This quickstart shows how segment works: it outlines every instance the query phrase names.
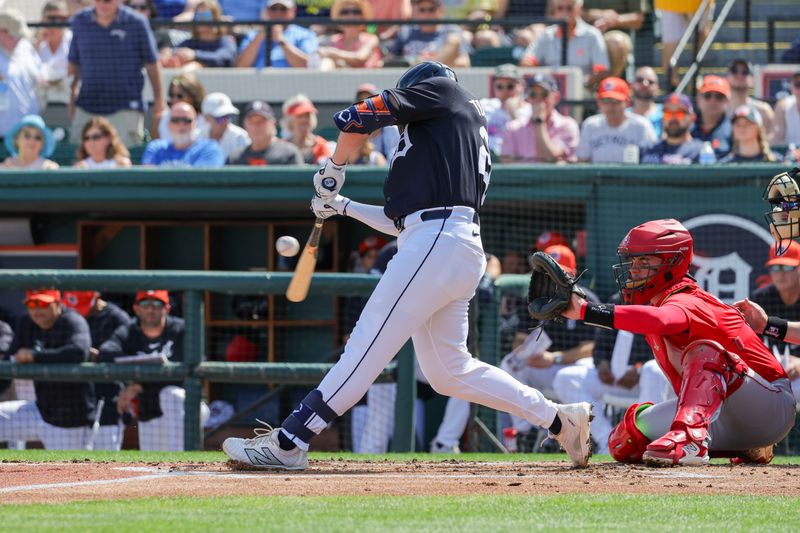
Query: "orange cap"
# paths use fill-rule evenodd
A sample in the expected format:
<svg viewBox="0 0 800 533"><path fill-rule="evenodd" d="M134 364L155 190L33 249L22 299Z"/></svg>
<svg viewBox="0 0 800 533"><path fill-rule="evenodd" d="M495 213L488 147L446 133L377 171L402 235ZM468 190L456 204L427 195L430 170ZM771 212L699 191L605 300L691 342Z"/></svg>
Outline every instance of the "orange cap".
<svg viewBox="0 0 800 533"><path fill-rule="evenodd" d="M543 252L553 257L557 263L571 274L574 275L576 272L576 258L571 249L563 245L552 245L545 249Z"/></svg>
<svg viewBox="0 0 800 533"><path fill-rule="evenodd" d="M32 290L26 291L24 302L33 301L40 301L46 303L61 302L61 292L58 290L53 290L43 289L41 290Z"/></svg>
<svg viewBox="0 0 800 533"><path fill-rule="evenodd" d="M603 79L600 83L598 91L598 98L603 99L607 98L625 101L629 99L630 95L630 90L628 84L623 79L616 77L609 77Z"/></svg>
<svg viewBox="0 0 800 533"><path fill-rule="evenodd" d="M300 101L290 106L286 111L286 115L294 116L306 113L317 113L318 111L316 107L310 102L306 101Z"/></svg>
<svg viewBox="0 0 800 533"><path fill-rule="evenodd" d="M167 290L148 290L146 291L137 291L135 298L135 302L137 303L143 300L149 299L153 299L161 301L168 306L169 302L169 294Z"/></svg>
<svg viewBox="0 0 800 533"><path fill-rule="evenodd" d="M535 244L535 250L542 251L551 246L558 244L568 246L569 242L565 236L559 232L555 231L543 231L538 237Z"/></svg>
<svg viewBox="0 0 800 533"><path fill-rule="evenodd" d="M379 236L367 236L359 245L359 254L364 255L367 251L372 249L379 250L386 244L386 240Z"/></svg>
<svg viewBox="0 0 800 533"><path fill-rule="evenodd" d="M777 255L775 248L775 246L770 246L770 255L768 260L765 264L765 266L778 265L800 266L800 245L795 241L791 241L785 252L781 255Z"/></svg>
<svg viewBox="0 0 800 533"><path fill-rule="evenodd" d="M83 316L86 317L94 305L99 293L95 291L64 291L63 296L63 301L66 306L76 311Z"/></svg>
<svg viewBox="0 0 800 533"><path fill-rule="evenodd" d="M726 98L730 98L730 86L728 81L726 78L714 75L708 75L703 78L703 83L698 92L702 94L710 92L717 92L726 96Z"/></svg>

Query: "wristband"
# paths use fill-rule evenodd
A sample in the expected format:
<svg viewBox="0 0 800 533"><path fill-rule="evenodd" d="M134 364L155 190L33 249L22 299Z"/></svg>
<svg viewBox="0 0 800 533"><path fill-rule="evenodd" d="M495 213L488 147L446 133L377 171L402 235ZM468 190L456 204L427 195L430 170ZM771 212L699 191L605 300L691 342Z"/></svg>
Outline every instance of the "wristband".
<svg viewBox="0 0 800 533"><path fill-rule="evenodd" d="M583 321L591 325L610 329L614 329L614 304L599 304L587 303L584 312Z"/></svg>
<svg viewBox="0 0 800 533"><path fill-rule="evenodd" d="M559 352L554 355L553 360L553 364L558 365L562 364L563 360L563 354Z"/></svg>
<svg viewBox="0 0 800 533"><path fill-rule="evenodd" d="M781 341L785 338L788 328L788 320L773 316L768 317L766 326L763 332L763 335Z"/></svg>

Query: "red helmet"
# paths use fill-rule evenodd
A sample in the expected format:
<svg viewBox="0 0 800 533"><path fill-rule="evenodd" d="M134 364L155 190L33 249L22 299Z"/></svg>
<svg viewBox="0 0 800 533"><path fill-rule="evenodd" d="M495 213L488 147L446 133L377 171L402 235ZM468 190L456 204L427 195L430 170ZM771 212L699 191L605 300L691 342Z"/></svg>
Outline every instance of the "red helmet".
<svg viewBox="0 0 800 533"><path fill-rule="evenodd" d="M683 278L687 273L692 260L693 248L693 240L687 229L675 219L662 219L644 223L631 229L621 242L618 248L619 263L613 267L617 284L623 301L628 304L647 304L654 297ZM647 276L637 280L632 279L630 272L633 258L639 256L653 256L661 257L662 263L652 267L643 266L640 268L650 270Z"/></svg>

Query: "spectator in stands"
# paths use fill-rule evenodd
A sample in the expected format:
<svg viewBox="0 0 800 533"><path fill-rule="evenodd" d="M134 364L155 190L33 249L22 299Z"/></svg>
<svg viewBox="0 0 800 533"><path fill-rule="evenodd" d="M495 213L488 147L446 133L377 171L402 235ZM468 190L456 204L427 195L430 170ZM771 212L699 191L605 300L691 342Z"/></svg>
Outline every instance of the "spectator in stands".
<svg viewBox="0 0 800 533"><path fill-rule="evenodd" d="M79 11L88 7L92 4L93 0L65 0L68 8L68 17L71 18Z"/></svg>
<svg viewBox="0 0 800 533"><path fill-rule="evenodd" d="M356 160L351 162L350 164L375 166L387 166L387 159L381 152L377 150L371 140L367 140L362 147Z"/></svg>
<svg viewBox="0 0 800 533"><path fill-rule="evenodd" d="M126 168L131 167L131 161L129 157L129 152L119 138L118 133L108 119L101 117L94 117L85 124L82 133L82 141L77 150L75 167L93 169Z"/></svg>
<svg viewBox="0 0 800 533"><path fill-rule="evenodd" d="M200 25L193 27L191 38L179 43L170 56L161 56L161 66L175 68L226 67L233 66L237 53L237 46L234 38L226 34L226 29L222 26ZM193 22L218 22L222 20L222 11L216 0L202 0L195 5L193 18Z"/></svg>
<svg viewBox="0 0 800 533"><path fill-rule="evenodd" d="M73 40L69 52L70 74L74 75L68 111L72 119L71 140L73 144L80 144L79 134L83 126L92 116L104 115L113 123L126 146L141 144L144 138L144 115L147 108L142 92L144 84L142 68L147 71L153 93L152 129L156 129L160 116L165 109L161 83L161 75L154 36L147 21L131 9L121 5L121 0L95 0L94 8L81 11L72 20Z"/></svg>
<svg viewBox="0 0 800 533"><path fill-rule="evenodd" d="M792 41L789 47L783 53L781 58L783 63L795 64L800 63L800 33Z"/></svg>
<svg viewBox="0 0 800 533"><path fill-rule="evenodd" d="M71 30L59 27L40 28L37 38L37 49L42 63L41 70L41 82L49 87L54 86L64 89L62 82L67 79L68 65L68 54L72 36ZM42 12L42 22L49 23L65 23L69 21L67 6L65 0L49 0L44 5Z"/></svg>
<svg viewBox="0 0 800 533"><path fill-rule="evenodd" d="M316 54L318 49L318 40L315 32L289 22L295 18L297 9L294 0L267 0L265 8L262 12L262 19L273 21L286 21L286 25L278 24L271 26L271 36L272 48L270 52L270 66L279 68L294 67L307 67L310 56ZM251 67L262 68L266 66L265 41L264 28L249 32L242 42L239 49L239 56L236 61L236 67Z"/></svg>
<svg viewBox="0 0 800 533"><path fill-rule="evenodd" d="M697 163L701 151L703 147L703 142L692 138L690 130L696 118L690 98L684 94L672 93L665 98L663 105L663 113L665 138L653 147L645 151L641 158L641 162L645 164L688 164Z"/></svg>
<svg viewBox="0 0 800 533"><path fill-rule="evenodd" d="M754 80L752 64L748 60L741 58L737 58L729 66L727 78L730 86L730 100L726 111L727 117L732 118L734 110L743 105L748 105L753 107L760 113L764 128L770 134L774 129L774 113L772 108L767 103L749 96L750 91L753 89Z"/></svg>
<svg viewBox="0 0 800 533"><path fill-rule="evenodd" d="M653 68L645 66L641 67L636 70L633 84L631 85L632 93L632 100L633 104L630 111L646 118L650 121L653 126L657 138L661 138L662 130L663 111L662 105L655 102L659 92L658 78Z"/></svg>
<svg viewBox="0 0 800 533"><path fill-rule="evenodd" d="M374 149L381 153L387 161L391 160L397 148L400 138L398 127L393 125L381 128L377 130L370 135L370 142L374 145ZM379 89L376 85L369 83L363 83L358 86L355 101L359 102L371 96L379 93Z"/></svg>
<svg viewBox="0 0 800 533"><path fill-rule="evenodd" d="M800 70L792 75L790 89L792 94L778 101L775 106L775 127L771 142L775 144L793 144L800 147Z"/></svg>
<svg viewBox="0 0 800 533"><path fill-rule="evenodd" d="M220 0L220 5L225 16L235 21L252 21L259 20L264 4L264 0Z"/></svg>
<svg viewBox="0 0 800 533"><path fill-rule="evenodd" d="M470 62L467 48L463 40L460 28L453 26L445 26L435 22L444 17L444 8L441 0L412 0L412 18L429 20L433 23L416 26L403 26L389 50L396 60L403 60L408 64L415 64L422 61L430 60L437 61L452 67L470 67Z"/></svg>
<svg viewBox="0 0 800 533"><path fill-rule="evenodd" d="M524 87L521 73L514 64L502 64L495 69L492 80L494 97L490 98L484 98L480 101L486 115L490 151L496 156L502 154L503 137L506 132L507 126L511 121L530 117L531 106L523 96Z"/></svg>
<svg viewBox="0 0 800 533"><path fill-rule="evenodd" d="M330 61L333 67L348 68L380 68L383 64L381 58L380 43L378 37L366 31L366 25L343 25L339 28L339 32L330 39L329 46L321 46L318 51L321 58ZM362 19L366 21L373 19L372 8L366 0L336 0L331 9L331 19L336 20L357 20Z"/></svg>
<svg viewBox="0 0 800 533"><path fill-rule="evenodd" d="M184 320L170 315L169 293L165 290L137 291L133 308L137 320L118 328L100 348L100 360L113 361L120 357L137 355L151 363L183 361ZM144 451L184 451L184 407L185 393L181 382L162 383L129 383L120 394L117 403L117 409L120 414L129 412L134 399L138 398L139 442L140 449ZM208 418L208 408L201 406L201 417Z"/></svg>
<svg viewBox="0 0 800 533"><path fill-rule="evenodd" d="M548 74L537 73L527 81L527 101L531 106L531 117L523 117L509 123L502 142L502 162L536 162L541 163L574 162L576 150L579 143L579 126L573 118L562 115L556 110L560 97L556 81Z"/></svg>
<svg viewBox="0 0 800 533"><path fill-rule="evenodd" d="M254 101L249 104L245 110L244 117L244 126L251 140L250 145L245 148L238 158L229 159L229 164L255 166L284 165L300 165L304 163L303 156L298 147L277 137L276 119L273 109L268 103L261 101Z"/></svg>
<svg viewBox="0 0 800 533"><path fill-rule="evenodd" d="M665 76L668 71L670 58L675 51L681 38L688 28L689 22L701 4L701 0L654 0L654 8L660 12L662 44L662 65ZM715 4L711 1L702 15L697 28L701 47L710 30ZM671 88L679 84L679 76L676 68L672 73L672 79L666 81Z"/></svg>
<svg viewBox="0 0 800 533"><path fill-rule="evenodd" d="M58 163L47 159L54 152L56 144L52 131L46 126L43 119L37 115L27 115L11 127L4 139L6 149L10 155L2 164L3 168L17 169L46 170L59 168Z"/></svg>
<svg viewBox="0 0 800 533"><path fill-rule="evenodd" d="M771 162L776 161L776 157L772 152L769 145L767 133L764 129L761 116L754 106L743 105L736 109L733 116L733 135L732 148L729 154L721 159L719 163Z"/></svg>
<svg viewBox="0 0 800 533"><path fill-rule="evenodd" d="M732 124L730 119L724 114L730 98L730 88L727 79L713 75L708 75L703 78L703 83L699 90L697 103L700 113L696 120L691 133L693 137L705 142L711 142L718 160L730 152L732 133Z"/></svg>
<svg viewBox="0 0 800 533"><path fill-rule="evenodd" d="M226 94L217 92L207 94L203 100L201 109L206 124L201 130L201 138L214 140L218 142L222 151L225 161L237 159L246 147L250 145L251 139L245 130L233 123L233 117L239 116L239 110L232 104L231 100Z"/></svg>
<svg viewBox="0 0 800 533"><path fill-rule="evenodd" d="M522 17L537 17L542 18L552 16L552 7L548 0L498 0L498 9L496 15L496 19L514 19ZM519 28L514 31L514 44L523 50L535 42L545 29L545 25L542 23L531 24L524 28Z"/></svg>
<svg viewBox="0 0 800 533"><path fill-rule="evenodd" d="M468 27L475 31L471 32L466 29L464 31L473 50L481 48L495 48L511 45L511 37L507 34L502 26L489 24L496 16L499 6L497 0L479 0L475 1L468 1L465 7L466 15L462 14L456 18L467 18L484 24Z"/></svg>
<svg viewBox="0 0 800 533"><path fill-rule="evenodd" d="M91 383L82 382L72 383L45 381L34 381L36 401L17 400L0 403L0 441L41 441L46 449L64 449L85 450L90 443L90 427L93 422L95 413L95 395ZM24 303L28 311L19 321L9 353L13 355L15 364L78 364L88 360L91 340L88 325L82 317L73 311L62 306L60 290L30 290L26 292Z"/></svg>
<svg viewBox="0 0 800 533"><path fill-rule="evenodd" d="M205 117L201 114L202 108L202 103L205 97L205 89L201 83L193 73L182 73L175 76L170 82L168 90L168 101L170 108L175 104L179 102L185 102L192 106L198 116L196 121L198 133L205 127ZM171 140L169 129L170 112L168 108L162 115L159 124L157 138Z"/></svg>
<svg viewBox="0 0 800 533"><path fill-rule="evenodd" d="M412 13L411 0L368 0L373 10L375 20L406 20L411 18ZM401 28L398 24L388 26L384 25L378 26L378 36L381 41L387 41L394 38Z"/></svg>
<svg viewBox="0 0 800 533"><path fill-rule="evenodd" d="M642 28L648 6L646 0L586 0L583 13L583 18L602 33L607 47L610 63L610 74L619 77L624 77L625 71L629 56L634 48L629 32L638 30Z"/></svg>
<svg viewBox="0 0 800 533"><path fill-rule="evenodd" d="M64 305L79 314L87 320L91 337L90 360L95 361L99 358L99 347L121 326L128 325L131 321L130 316L115 304L105 301L97 291L64 291L62 295ZM120 415L117 411L117 399L124 386L121 382L94 383L96 397L98 402L97 406L101 411L99 422L99 430L94 439L93 450L108 450L117 451L121 449L124 425Z"/></svg>
<svg viewBox="0 0 800 533"><path fill-rule="evenodd" d="M40 114L40 107L37 91L38 82L41 77L41 61L35 49L29 40L31 35L23 15L19 11L12 9L4 9L0 14L0 137L6 137L10 129L26 115Z"/></svg>
<svg viewBox="0 0 800 533"><path fill-rule="evenodd" d="M191 0L153 0L153 3L159 14L161 19L173 19L186 11L187 5L190 5Z"/></svg>
<svg viewBox="0 0 800 533"><path fill-rule="evenodd" d="M160 60L171 56L174 48L180 43L192 37L191 33L175 27L170 27L160 26L152 30L156 41L156 46L160 56ZM159 20L159 14L152 0L125 0L125 5L137 12L149 20Z"/></svg>
<svg viewBox="0 0 800 533"><path fill-rule="evenodd" d="M160 139L149 142L142 156L142 165L175 167L220 167L224 165L225 159L217 141L199 138L196 129L196 112L188 103L180 102L173 105L170 111L170 120L169 129L172 140Z"/></svg>
<svg viewBox="0 0 800 533"><path fill-rule="evenodd" d="M282 128L289 133L289 141L300 149L305 163L317 165L323 164L332 153L331 149L326 139L313 133L318 123L317 115L319 111L305 95L299 94L283 103L282 110L283 115Z"/></svg>
<svg viewBox="0 0 800 533"><path fill-rule="evenodd" d="M601 80L597 96L597 102L601 113L585 119L580 132L580 141L577 151L577 156L580 161L596 163L623 163L624 153L628 146L635 146L639 154L656 143L657 139L651 122L640 115L626 112L630 97L629 85L623 80L614 76Z"/></svg>
<svg viewBox="0 0 800 533"><path fill-rule="evenodd" d="M584 74L587 86L593 87L600 78L606 76L610 66L606 44L600 31L582 20L583 0L553 0L554 18L565 20L569 34L567 56L567 65L580 67ZM547 27L542 35L526 49L520 64L527 66L544 66L553 67L562 66L562 45L561 28L558 24Z"/></svg>

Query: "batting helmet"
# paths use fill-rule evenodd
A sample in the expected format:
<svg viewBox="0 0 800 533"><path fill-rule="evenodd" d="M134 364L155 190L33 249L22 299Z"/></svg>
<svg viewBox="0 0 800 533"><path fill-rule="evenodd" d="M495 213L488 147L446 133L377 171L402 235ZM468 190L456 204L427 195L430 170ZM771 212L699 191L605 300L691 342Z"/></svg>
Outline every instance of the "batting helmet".
<svg viewBox="0 0 800 533"><path fill-rule="evenodd" d="M623 301L628 304L645 304L665 289L681 280L688 272L693 252L693 240L687 229L674 219L662 219L644 223L631 229L621 242L618 248L620 263L613 266L614 274ZM661 264L650 266L637 264L634 268L648 271L646 276L634 279L631 274L633 259L640 256L659 256L662 260Z"/></svg>
<svg viewBox="0 0 800 533"><path fill-rule="evenodd" d="M457 82L458 80L454 71L444 64L434 61L424 61L410 68L402 74L397 83L395 88L407 88L415 85L426 79L434 77L444 77L449 78Z"/></svg>
<svg viewBox="0 0 800 533"><path fill-rule="evenodd" d="M795 168L788 172L784 172L775 176L771 179L764 192L763 199L771 205L772 209L764 214L772 235L775 240L775 248L777 255L782 255L788 248L788 244L784 246L784 242L800 236L800 190L794 178L800 175L800 168Z"/></svg>

